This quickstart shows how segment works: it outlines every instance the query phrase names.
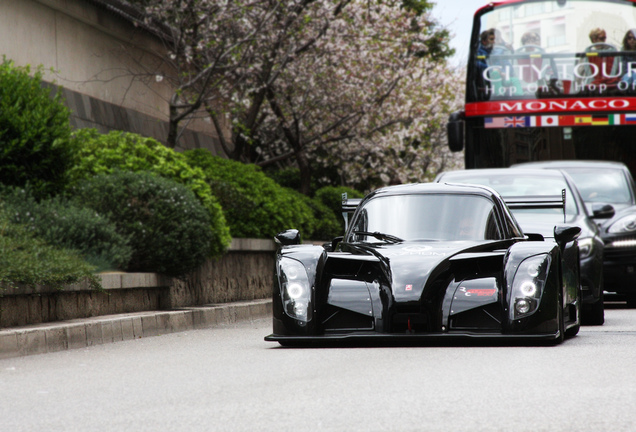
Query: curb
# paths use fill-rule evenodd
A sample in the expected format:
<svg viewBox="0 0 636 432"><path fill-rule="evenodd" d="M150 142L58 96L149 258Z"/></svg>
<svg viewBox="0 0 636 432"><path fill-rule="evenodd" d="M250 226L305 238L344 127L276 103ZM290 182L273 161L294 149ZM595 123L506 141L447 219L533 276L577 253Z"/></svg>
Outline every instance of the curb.
<svg viewBox="0 0 636 432"><path fill-rule="evenodd" d="M0 330L0 359L48 353L81 348L102 344L162 335L190 330L210 328L243 321L272 316L272 299L251 301L183 308L169 311L154 311L112 315L33 325L15 328Z"/></svg>

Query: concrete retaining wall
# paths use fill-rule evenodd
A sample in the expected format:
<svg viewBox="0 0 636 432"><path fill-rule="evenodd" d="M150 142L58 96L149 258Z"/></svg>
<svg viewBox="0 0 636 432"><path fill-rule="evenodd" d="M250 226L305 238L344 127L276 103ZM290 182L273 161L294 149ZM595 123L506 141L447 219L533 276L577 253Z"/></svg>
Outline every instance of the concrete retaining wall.
<svg viewBox="0 0 636 432"><path fill-rule="evenodd" d="M69 286L62 290L56 290L46 286L5 288L0 290L0 328L4 328L116 314L175 309L193 306L271 298L275 252L274 242L270 240L254 239L234 239L229 251L220 258L208 261L198 270L182 280L168 278L152 273L105 273L100 275L104 291L96 292L83 283Z"/></svg>

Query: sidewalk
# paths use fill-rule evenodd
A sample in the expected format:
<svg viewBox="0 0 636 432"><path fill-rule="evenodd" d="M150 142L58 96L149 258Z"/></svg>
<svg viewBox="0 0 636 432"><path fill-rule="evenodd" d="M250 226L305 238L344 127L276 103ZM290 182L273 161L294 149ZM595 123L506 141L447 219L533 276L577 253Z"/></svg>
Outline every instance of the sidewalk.
<svg viewBox="0 0 636 432"><path fill-rule="evenodd" d="M86 347L101 344L161 335L189 330L209 328L241 321L267 317L272 315L272 299L183 308L178 310L141 312L136 313L112 315L41 324L0 330L0 359L61 351Z"/></svg>

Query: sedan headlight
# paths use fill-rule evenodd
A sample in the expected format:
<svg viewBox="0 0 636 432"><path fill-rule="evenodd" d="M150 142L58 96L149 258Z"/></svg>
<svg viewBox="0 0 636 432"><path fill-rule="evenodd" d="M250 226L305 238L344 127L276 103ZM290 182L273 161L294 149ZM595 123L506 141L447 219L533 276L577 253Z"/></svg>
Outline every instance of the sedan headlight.
<svg viewBox="0 0 636 432"><path fill-rule="evenodd" d="M512 287L511 304L512 308L511 313L513 319L518 319L531 314L535 312L538 307L545 284L550 263L550 256L545 254L528 258L521 262L514 276Z"/></svg>
<svg viewBox="0 0 636 432"><path fill-rule="evenodd" d="M632 232L636 231L636 214L632 215L629 215L622 217L615 222L608 228L608 232L613 234L626 233Z"/></svg>
<svg viewBox="0 0 636 432"><path fill-rule="evenodd" d="M578 240L579 253L580 259L586 258L592 255L594 251L594 245L593 238L587 237Z"/></svg>
<svg viewBox="0 0 636 432"><path fill-rule="evenodd" d="M281 258L279 265L279 276L283 306L286 314L293 318L306 322L312 319L311 300L311 286L304 265L298 261L288 258Z"/></svg>

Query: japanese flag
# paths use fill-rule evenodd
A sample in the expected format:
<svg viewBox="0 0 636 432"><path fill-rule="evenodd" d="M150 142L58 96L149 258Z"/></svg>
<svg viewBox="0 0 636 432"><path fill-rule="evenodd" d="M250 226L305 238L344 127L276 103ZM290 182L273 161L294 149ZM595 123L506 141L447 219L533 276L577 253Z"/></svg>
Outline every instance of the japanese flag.
<svg viewBox="0 0 636 432"><path fill-rule="evenodd" d="M547 127L558 126L559 124L559 117L555 115L551 116L540 116L540 126Z"/></svg>

